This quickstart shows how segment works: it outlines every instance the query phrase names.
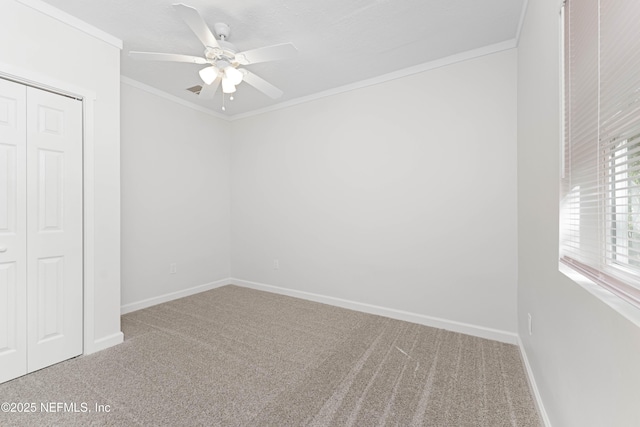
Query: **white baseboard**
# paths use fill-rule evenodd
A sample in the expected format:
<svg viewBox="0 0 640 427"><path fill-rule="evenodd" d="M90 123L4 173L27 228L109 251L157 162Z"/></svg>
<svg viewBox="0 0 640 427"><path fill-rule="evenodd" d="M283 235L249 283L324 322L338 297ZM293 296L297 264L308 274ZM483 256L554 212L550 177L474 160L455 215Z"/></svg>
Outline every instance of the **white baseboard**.
<svg viewBox="0 0 640 427"><path fill-rule="evenodd" d="M299 298L377 315L424 325L493 340L511 344L518 344L518 338L517 334L509 332L450 320L433 317L415 313L368 304L312 293L284 288L250 281L235 278L231 278L230 283L240 286Z"/></svg>
<svg viewBox="0 0 640 427"><path fill-rule="evenodd" d="M123 305L121 307L121 314L125 314L149 307L166 302L181 298L202 292L230 284L233 280L229 278L225 278L217 281L174 292L150 298L140 301Z"/></svg>
<svg viewBox="0 0 640 427"><path fill-rule="evenodd" d="M108 336L100 338L94 341L92 345L85 345L84 352L83 354L86 355L94 353L119 344L124 341L124 335L121 331Z"/></svg>
<svg viewBox="0 0 640 427"><path fill-rule="evenodd" d="M531 367L523 344L519 336L518 339L518 346L520 350L525 367L526 372L530 387L533 392L534 396L534 400L539 414L542 421L545 427L551 427L551 423L544 407L542 399L534 377L533 372Z"/></svg>

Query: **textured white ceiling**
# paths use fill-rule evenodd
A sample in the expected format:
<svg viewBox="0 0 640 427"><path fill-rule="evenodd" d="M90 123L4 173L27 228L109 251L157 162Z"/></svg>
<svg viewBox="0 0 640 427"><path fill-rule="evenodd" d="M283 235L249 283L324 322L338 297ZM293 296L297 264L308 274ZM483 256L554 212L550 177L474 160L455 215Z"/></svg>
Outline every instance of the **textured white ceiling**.
<svg viewBox="0 0 640 427"><path fill-rule="evenodd" d="M211 28L215 22L226 22L231 28L230 40L240 51L285 42L293 42L300 52L295 59L251 65L247 68L284 91L284 97L274 101L245 83L239 85L233 102L226 101L226 114L235 115L364 80L466 51L515 39L524 0L225 0L182 0L186 4L198 9ZM177 0L44 0L50 4L124 41L121 68L122 75L221 113L222 95L220 90L213 100L203 101L184 89L202 83L197 72L203 65L180 63L138 61L128 58L129 50L188 54L202 57L204 47L170 6Z"/></svg>

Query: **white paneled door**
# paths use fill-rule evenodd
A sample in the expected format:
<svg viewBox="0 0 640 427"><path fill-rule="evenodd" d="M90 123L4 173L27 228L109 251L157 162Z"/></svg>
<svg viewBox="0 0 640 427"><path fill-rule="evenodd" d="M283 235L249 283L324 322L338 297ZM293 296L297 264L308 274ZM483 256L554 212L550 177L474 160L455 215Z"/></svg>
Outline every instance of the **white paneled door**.
<svg viewBox="0 0 640 427"><path fill-rule="evenodd" d="M27 92L27 164L27 298L28 316L27 327L28 371L33 371L78 355L82 352L83 315L82 198L82 103L75 99L28 87Z"/></svg>
<svg viewBox="0 0 640 427"><path fill-rule="evenodd" d="M0 79L0 382L25 374L78 355L82 352L83 306L82 251L82 104L78 100Z"/></svg>

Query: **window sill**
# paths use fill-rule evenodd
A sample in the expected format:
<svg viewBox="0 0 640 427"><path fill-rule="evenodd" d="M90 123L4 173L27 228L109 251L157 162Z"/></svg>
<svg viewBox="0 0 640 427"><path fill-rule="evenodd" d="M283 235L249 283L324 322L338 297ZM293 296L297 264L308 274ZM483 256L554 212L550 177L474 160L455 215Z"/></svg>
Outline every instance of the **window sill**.
<svg viewBox="0 0 640 427"><path fill-rule="evenodd" d="M559 271L564 275L576 283L617 312L622 316L640 328L640 309L611 292L589 278L565 264L559 261Z"/></svg>

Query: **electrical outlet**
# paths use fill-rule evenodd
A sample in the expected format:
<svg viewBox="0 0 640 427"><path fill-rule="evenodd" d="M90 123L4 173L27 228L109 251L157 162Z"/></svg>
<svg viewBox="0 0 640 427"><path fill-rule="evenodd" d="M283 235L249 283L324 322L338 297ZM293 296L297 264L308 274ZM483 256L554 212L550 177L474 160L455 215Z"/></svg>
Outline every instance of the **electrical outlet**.
<svg viewBox="0 0 640 427"><path fill-rule="evenodd" d="M275 270L279 270L279 261L278 259L274 259L273 262L273 269Z"/></svg>
<svg viewBox="0 0 640 427"><path fill-rule="evenodd" d="M528 329L529 335L531 335L533 334L532 321L532 316L529 312L528 314Z"/></svg>
<svg viewBox="0 0 640 427"><path fill-rule="evenodd" d="M176 274L177 272L177 264L175 263L171 263L169 273L172 274Z"/></svg>

